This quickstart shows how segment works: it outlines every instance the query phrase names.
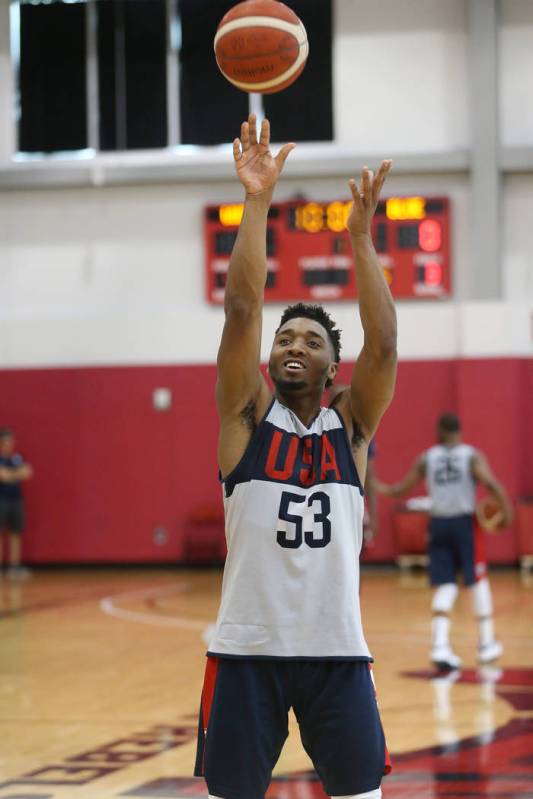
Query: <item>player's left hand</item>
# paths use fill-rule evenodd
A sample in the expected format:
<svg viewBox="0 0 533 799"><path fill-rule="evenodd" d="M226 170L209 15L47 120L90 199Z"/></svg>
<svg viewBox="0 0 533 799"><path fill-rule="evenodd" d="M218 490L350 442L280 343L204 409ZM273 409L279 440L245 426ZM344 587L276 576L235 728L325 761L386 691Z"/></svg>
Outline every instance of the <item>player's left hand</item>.
<svg viewBox="0 0 533 799"><path fill-rule="evenodd" d="M262 119L259 138L257 137L256 114L250 114L248 120L242 123L240 139L236 138L233 143L233 153L237 175L244 187L248 197L259 195L273 189L281 173L287 157L294 147L295 143L289 143L283 146L276 156L273 156L270 150L270 125L268 119Z"/></svg>
<svg viewBox="0 0 533 799"><path fill-rule="evenodd" d="M351 235L370 235L371 224L379 199L384 182L392 166L392 160L383 160L376 175L365 166L361 173L361 179L359 188L353 178L348 181L352 193L353 201L352 207L347 220L347 229Z"/></svg>

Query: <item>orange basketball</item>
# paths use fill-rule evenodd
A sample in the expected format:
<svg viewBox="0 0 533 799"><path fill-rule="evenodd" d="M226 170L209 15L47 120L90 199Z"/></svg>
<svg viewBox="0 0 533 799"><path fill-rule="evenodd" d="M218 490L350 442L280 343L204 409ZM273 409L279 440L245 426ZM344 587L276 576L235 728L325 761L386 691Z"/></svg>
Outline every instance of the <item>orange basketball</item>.
<svg viewBox="0 0 533 799"><path fill-rule="evenodd" d="M499 503L492 496L487 496L478 502L476 509L476 516L480 527L488 532L495 532L502 528L503 515L503 511Z"/></svg>
<svg viewBox="0 0 533 799"><path fill-rule="evenodd" d="M301 73L305 65L309 50L305 28L295 13L283 3L276 0L245 0L232 8L222 19L217 29L214 46L217 64L223 75L235 86L243 91L267 94L281 91L293 83Z"/></svg>

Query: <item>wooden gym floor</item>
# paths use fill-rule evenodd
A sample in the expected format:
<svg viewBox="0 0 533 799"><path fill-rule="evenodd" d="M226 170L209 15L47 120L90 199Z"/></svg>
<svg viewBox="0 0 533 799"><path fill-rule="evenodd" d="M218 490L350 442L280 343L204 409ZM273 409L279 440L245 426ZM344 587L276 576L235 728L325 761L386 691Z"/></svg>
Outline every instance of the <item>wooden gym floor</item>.
<svg viewBox="0 0 533 799"><path fill-rule="evenodd" d="M205 645L202 636L216 616L221 577L220 571L134 570L37 571L26 583L0 582L0 799L111 799L119 796L158 799L206 796L203 781L191 778L195 750L196 716L203 674ZM382 718L394 766L393 774L383 781L383 797L524 799L533 797L533 581L510 570L491 574L496 610L496 629L506 648L500 663L478 670L475 663L476 629L470 613L469 598L463 591L454 612L453 644L465 663L461 673L437 677L427 664L430 593L424 573L404 574L393 571L363 572L362 601L366 635L376 661L374 669ZM267 796L271 799L311 799L324 796L301 746L294 723Z"/></svg>

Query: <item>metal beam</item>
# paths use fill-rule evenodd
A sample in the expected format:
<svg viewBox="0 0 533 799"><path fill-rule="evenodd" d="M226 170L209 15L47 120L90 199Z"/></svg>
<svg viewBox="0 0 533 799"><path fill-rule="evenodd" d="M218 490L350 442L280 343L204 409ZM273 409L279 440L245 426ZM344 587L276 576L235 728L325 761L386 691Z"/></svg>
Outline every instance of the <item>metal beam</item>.
<svg viewBox="0 0 533 799"><path fill-rule="evenodd" d="M98 43L97 35L98 27L98 12L96 0L88 0L86 7L86 82L87 104L87 139L88 147L96 151L100 149L100 137L99 124L100 120L99 103Z"/></svg>
<svg viewBox="0 0 533 799"><path fill-rule="evenodd" d="M500 298L502 293L501 262L501 214L500 201L501 178L499 166L498 64L498 48L499 0L467 0L469 52L471 155L471 180L473 255L465 298L490 299Z"/></svg>
<svg viewBox="0 0 533 799"><path fill-rule="evenodd" d="M0 163L10 161L12 155L16 148L17 129L16 110L16 86L18 65L13 66L10 38L11 27L9 2L0 2L0 139ZM12 31L12 35L19 35L19 26L15 25L16 29ZM12 10L18 19L19 10L17 6Z"/></svg>
<svg viewBox="0 0 533 799"><path fill-rule="evenodd" d="M166 73L167 127L167 146L176 147L180 142L180 112L179 51L181 44L181 26L179 17L177 0L166 0L166 34L167 38L166 49Z"/></svg>
<svg viewBox="0 0 533 799"><path fill-rule="evenodd" d="M124 0L119 0L114 7L114 39L115 95L115 126L116 136L115 145L117 150L127 150L127 87L126 64L126 42L125 19L125 9Z"/></svg>
<svg viewBox="0 0 533 799"><path fill-rule="evenodd" d="M148 184L235 180L231 147L227 145L213 148L187 148L186 152L162 150L157 151L100 153L95 158L80 157L50 156L40 159L18 157L17 162L0 168L0 189L35 188L70 186ZM379 156L329 144L312 144L300 143L284 168L284 178L320 178L335 177L346 178L347 170L359 170L363 165L378 163ZM469 154L465 149L460 151L413 154L390 154L394 161L394 175L431 174L435 175L464 174L469 172Z"/></svg>

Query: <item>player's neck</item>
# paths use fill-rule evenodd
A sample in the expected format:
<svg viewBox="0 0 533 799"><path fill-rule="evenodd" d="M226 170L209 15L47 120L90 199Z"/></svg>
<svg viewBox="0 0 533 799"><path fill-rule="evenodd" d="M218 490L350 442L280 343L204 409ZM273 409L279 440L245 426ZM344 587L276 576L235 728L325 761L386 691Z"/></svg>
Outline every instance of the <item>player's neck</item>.
<svg viewBox="0 0 533 799"><path fill-rule="evenodd" d="M450 448L457 446L462 443L460 437L452 437L444 439L439 443L444 446Z"/></svg>
<svg viewBox="0 0 533 799"><path fill-rule="evenodd" d="M322 395L312 394L301 394L294 392L282 392L277 389L276 394L278 401L290 409L306 427L310 427L312 423L320 411Z"/></svg>

